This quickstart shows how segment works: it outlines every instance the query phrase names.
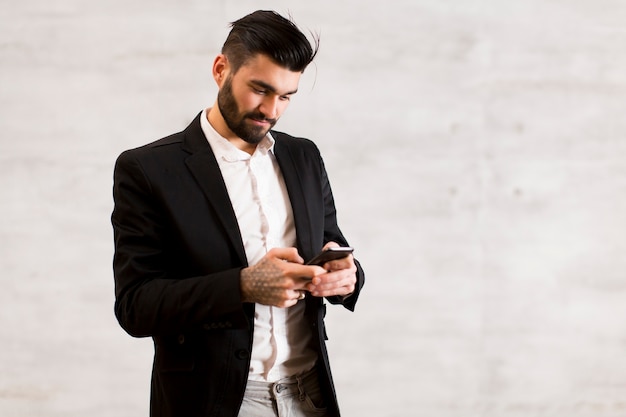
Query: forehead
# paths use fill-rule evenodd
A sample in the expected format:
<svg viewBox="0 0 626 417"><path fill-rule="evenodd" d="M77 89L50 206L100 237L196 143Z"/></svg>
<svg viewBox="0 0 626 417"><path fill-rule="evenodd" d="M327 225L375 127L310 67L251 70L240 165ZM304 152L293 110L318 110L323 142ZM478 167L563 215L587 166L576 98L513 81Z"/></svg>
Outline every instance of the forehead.
<svg viewBox="0 0 626 417"><path fill-rule="evenodd" d="M286 94L297 90L300 78L303 73L296 71L292 71L278 64L270 58L262 54L257 55L245 62L233 76L233 81L237 80L240 82L249 83L260 82L270 86L279 94Z"/></svg>

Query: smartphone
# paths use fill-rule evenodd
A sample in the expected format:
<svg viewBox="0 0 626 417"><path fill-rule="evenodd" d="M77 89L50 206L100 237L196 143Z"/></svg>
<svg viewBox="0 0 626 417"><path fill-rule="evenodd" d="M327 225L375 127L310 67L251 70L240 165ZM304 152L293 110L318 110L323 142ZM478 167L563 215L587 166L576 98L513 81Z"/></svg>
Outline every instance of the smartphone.
<svg viewBox="0 0 626 417"><path fill-rule="evenodd" d="M323 250L306 264L311 265L318 265L320 266L327 262L343 258L347 256L353 252L353 247L330 247Z"/></svg>

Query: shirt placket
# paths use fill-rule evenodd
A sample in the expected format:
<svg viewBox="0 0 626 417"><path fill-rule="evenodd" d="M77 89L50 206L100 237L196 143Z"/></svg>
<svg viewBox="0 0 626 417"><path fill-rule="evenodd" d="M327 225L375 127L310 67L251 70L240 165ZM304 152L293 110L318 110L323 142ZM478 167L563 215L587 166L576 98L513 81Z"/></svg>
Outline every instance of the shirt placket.
<svg viewBox="0 0 626 417"><path fill-rule="evenodd" d="M265 252L267 252L271 247L269 244L271 230L267 210L266 203L265 205L267 190L266 177L263 171L263 161L254 154L248 161L248 165L251 179L251 184L253 192L254 200L258 207L261 223L261 231Z"/></svg>
<svg viewBox="0 0 626 417"><path fill-rule="evenodd" d="M256 153L249 159L249 167L251 174L252 185L254 197L258 205L259 209L262 227L262 234L266 252L276 245L277 238L271 234L276 231L271 223L271 204L269 197L268 171L271 167L271 161L268 161L267 154L260 153ZM280 370L275 364L283 362L287 353L283 341L286 337L286 330L285 326L286 318L286 309L277 308L270 306L268 310L271 336L269 340L274 351L273 360L268 364L267 377L268 380L281 379Z"/></svg>

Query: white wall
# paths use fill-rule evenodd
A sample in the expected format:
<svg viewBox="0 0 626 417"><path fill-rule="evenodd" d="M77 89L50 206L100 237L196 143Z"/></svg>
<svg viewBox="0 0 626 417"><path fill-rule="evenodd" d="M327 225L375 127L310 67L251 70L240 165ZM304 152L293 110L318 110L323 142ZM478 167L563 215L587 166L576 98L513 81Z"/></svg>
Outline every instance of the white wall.
<svg viewBox="0 0 626 417"><path fill-rule="evenodd" d="M209 69L232 21L260 7L291 13L299 26L321 32L322 46L315 66L306 72L297 96L278 128L316 140L325 155L344 229L365 267L368 281L355 315L335 309L328 315L332 361L344 416L504 417L523 416L626 416L626 136L626 3L619 0L410 0L390 2L288 1L158 1L0 0L0 270L0 416L147 416L152 343L125 335L113 317L111 179L114 160L121 151L182 129L203 107L213 104L215 90Z"/></svg>

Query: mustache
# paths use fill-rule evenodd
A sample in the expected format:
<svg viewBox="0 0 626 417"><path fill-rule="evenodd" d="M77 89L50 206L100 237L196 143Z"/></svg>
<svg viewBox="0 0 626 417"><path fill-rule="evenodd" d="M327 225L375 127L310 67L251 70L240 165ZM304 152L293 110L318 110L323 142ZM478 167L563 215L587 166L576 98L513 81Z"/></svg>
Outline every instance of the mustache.
<svg viewBox="0 0 626 417"><path fill-rule="evenodd" d="M260 112L250 112L245 115L246 118L250 118L255 120L267 122L271 124L275 124L276 123L278 119L268 118L262 113Z"/></svg>

